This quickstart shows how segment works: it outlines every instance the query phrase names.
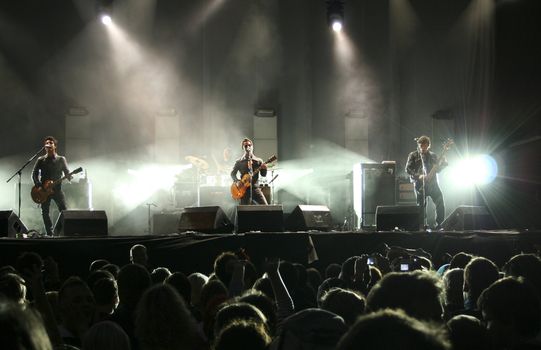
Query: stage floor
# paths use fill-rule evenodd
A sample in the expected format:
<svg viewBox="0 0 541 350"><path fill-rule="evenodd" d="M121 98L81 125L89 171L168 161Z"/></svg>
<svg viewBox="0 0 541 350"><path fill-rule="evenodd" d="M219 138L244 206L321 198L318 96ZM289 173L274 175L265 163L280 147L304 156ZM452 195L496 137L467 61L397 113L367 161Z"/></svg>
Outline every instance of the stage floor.
<svg viewBox="0 0 541 350"><path fill-rule="evenodd" d="M445 253L454 254L461 251L490 258L500 266L511 257L522 252L535 253L541 246L541 231L506 231L428 232L296 232L229 234L211 234L191 233L154 236L65 237L43 238L0 238L0 265L14 264L17 256L24 251L35 251L44 257L51 256L60 264L62 276L77 275L86 276L90 262L96 259L106 259L120 266L129 262L129 248L136 243L143 244L148 248L149 259L153 267L164 266L172 270L187 273L198 271L206 274L211 273L214 259L222 251L244 248L257 267L267 258L279 258L324 269L329 263L340 263L350 256L366 253L384 252L384 244L400 246L407 248L421 248L432 254L434 262L438 264Z"/></svg>

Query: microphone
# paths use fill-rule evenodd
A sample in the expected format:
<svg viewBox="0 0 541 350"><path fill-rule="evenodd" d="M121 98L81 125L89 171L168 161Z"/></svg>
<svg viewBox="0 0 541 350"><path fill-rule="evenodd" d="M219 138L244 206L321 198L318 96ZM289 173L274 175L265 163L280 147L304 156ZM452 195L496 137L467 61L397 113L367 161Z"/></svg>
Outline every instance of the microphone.
<svg viewBox="0 0 541 350"><path fill-rule="evenodd" d="M416 143L419 139L419 137L416 137L412 139L415 141Z"/></svg>

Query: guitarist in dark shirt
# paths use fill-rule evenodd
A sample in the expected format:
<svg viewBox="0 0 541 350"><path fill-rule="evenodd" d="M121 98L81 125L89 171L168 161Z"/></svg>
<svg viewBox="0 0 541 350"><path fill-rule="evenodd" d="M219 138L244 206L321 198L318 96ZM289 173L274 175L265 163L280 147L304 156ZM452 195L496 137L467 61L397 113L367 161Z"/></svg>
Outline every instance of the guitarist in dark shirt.
<svg viewBox="0 0 541 350"><path fill-rule="evenodd" d="M426 135L415 139L419 149L410 153L407 160L406 168L406 172L415 186L415 191L418 205L425 209L426 207L426 198L430 196L436 208L436 217L437 229L441 228L441 224L444 220L445 214L445 208L444 199L438 183L437 173L447 165L445 158L439 159L437 155L429 150L430 146L430 138ZM446 149L447 145L443 148Z"/></svg>
<svg viewBox="0 0 541 350"><path fill-rule="evenodd" d="M266 176L267 170L267 166L264 161L253 154L253 143L251 139L246 138L242 141L241 145L244 152L244 155L236 161L230 176L234 182L238 182L237 174L240 173L241 178L246 174L253 174L251 181L251 185L241 199L241 204L246 205L255 202L258 204L266 205L268 204L259 186L257 186L260 172L262 176ZM255 170L259 169L259 171Z"/></svg>
<svg viewBox="0 0 541 350"><path fill-rule="evenodd" d="M38 158L33 168L32 177L35 186L40 187L48 180L54 181L62 178L63 173L69 181L72 178L68 169L66 158L57 154L56 151L58 142L53 136L47 136L44 140L45 155ZM53 187L53 193L41 205L42 216L47 235L52 236L53 232L53 225L49 213L50 204L51 200L54 200L60 212L66 209L65 197L61 187L61 181Z"/></svg>

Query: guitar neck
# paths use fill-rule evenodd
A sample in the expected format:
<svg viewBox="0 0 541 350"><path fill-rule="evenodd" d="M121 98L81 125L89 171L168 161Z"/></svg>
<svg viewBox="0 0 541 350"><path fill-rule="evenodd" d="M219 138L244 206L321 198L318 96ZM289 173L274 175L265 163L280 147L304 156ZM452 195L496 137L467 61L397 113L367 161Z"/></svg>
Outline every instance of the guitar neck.
<svg viewBox="0 0 541 350"><path fill-rule="evenodd" d="M431 179L434 175L438 169L441 165L441 162L447 150L447 148L444 148L438 158L437 162L432 168L427 176L428 179Z"/></svg>
<svg viewBox="0 0 541 350"><path fill-rule="evenodd" d="M53 182L53 186L55 186L59 183L66 179L70 176L81 172L82 171L82 167L80 167L78 168L66 175L61 178L54 181Z"/></svg>
<svg viewBox="0 0 541 350"><path fill-rule="evenodd" d="M261 167L258 167L257 169L252 172L252 176L256 175L259 171L260 171ZM274 157L262 163L263 164L267 164L274 161L275 159Z"/></svg>

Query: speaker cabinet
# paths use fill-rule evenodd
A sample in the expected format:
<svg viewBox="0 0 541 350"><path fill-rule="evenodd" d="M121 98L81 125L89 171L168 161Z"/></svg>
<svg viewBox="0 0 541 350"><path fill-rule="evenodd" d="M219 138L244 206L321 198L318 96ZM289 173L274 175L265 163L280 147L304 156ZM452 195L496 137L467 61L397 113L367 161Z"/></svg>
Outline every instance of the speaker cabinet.
<svg viewBox="0 0 541 350"><path fill-rule="evenodd" d="M205 233L232 233L234 228L232 223L222 209L218 206L208 206L204 207L186 207L180 216L178 223L178 232L195 231Z"/></svg>
<svg viewBox="0 0 541 350"><path fill-rule="evenodd" d="M283 211L282 205L239 205L237 208L237 232L241 233L253 231L268 232L284 232Z"/></svg>
<svg viewBox="0 0 541 350"><path fill-rule="evenodd" d="M28 231L26 227L23 222L19 219L18 215L12 210L0 210L0 237L11 237L15 238L19 234L25 233Z"/></svg>
<svg viewBox="0 0 541 350"><path fill-rule="evenodd" d="M303 231L312 230L327 231L332 228L332 219L330 210L327 206L319 205L298 205L289 216L286 221L286 229L292 231Z"/></svg>
<svg viewBox="0 0 541 350"><path fill-rule="evenodd" d="M362 178L361 197L361 223L363 227L373 227L375 223L376 210L377 206L387 206L396 204L396 163L385 163L381 164L373 163L361 163Z"/></svg>
<svg viewBox="0 0 541 350"><path fill-rule="evenodd" d="M390 231L396 228L408 231L420 231L421 217L420 218L421 210L420 206L406 205L404 206L378 206L376 209L376 227L377 231Z"/></svg>
<svg viewBox="0 0 541 350"><path fill-rule="evenodd" d="M447 231L455 231L478 230L487 229L485 230L497 229L499 228L496 222L486 207L482 206L471 206L461 205L454 210L452 214L447 217L442 224L443 229Z"/></svg>
<svg viewBox="0 0 541 350"><path fill-rule="evenodd" d="M106 212L102 210L63 210L59 216L55 225L54 231L56 236L108 236L108 222Z"/></svg>

